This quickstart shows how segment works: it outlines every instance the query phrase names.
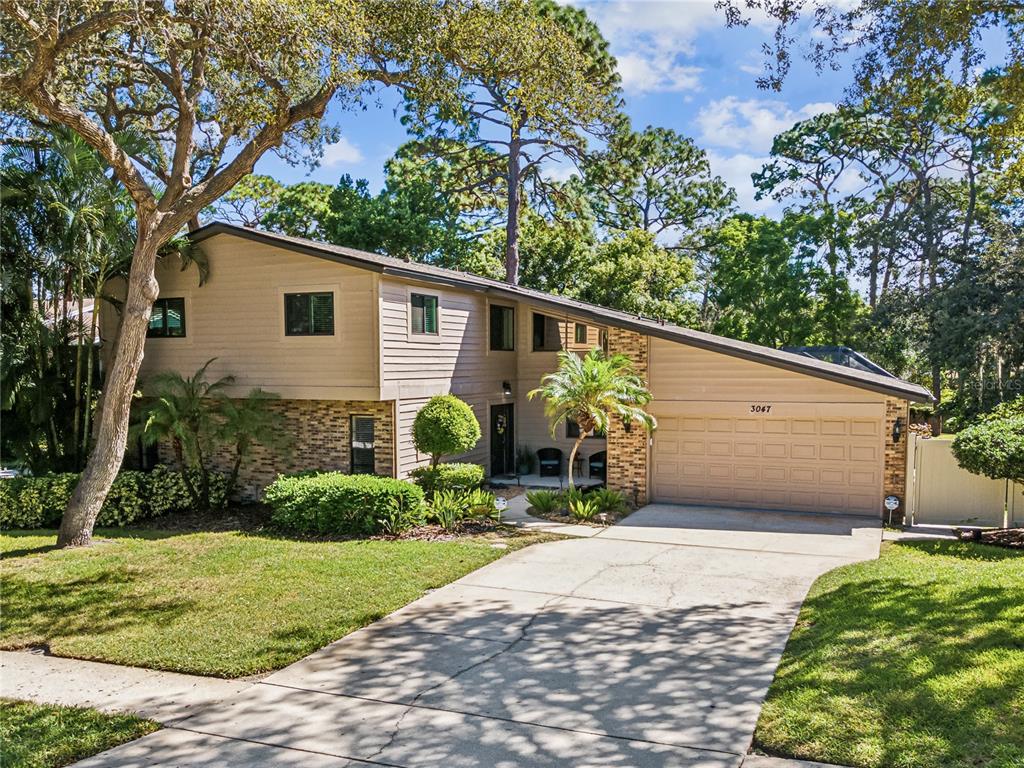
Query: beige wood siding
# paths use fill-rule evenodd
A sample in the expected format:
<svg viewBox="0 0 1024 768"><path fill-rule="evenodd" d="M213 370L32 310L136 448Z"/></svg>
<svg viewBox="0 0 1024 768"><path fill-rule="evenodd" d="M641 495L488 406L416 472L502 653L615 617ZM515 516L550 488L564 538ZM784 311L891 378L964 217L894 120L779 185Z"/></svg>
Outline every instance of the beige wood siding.
<svg viewBox="0 0 1024 768"><path fill-rule="evenodd" d="M873 402L884 403L885 395L835 382L667 340L651 338L650 385L655 400L751 402L756 403L770 396L777 401L796 402Z"/></svg>
<svg viewBox="0 0 1024 768"><path fill-rule="evenodd" d="M186 317L186 338L148 338L139 380L166 369L191 374L210 358L218 358L208 371L211 378L232 374L237 380L233 391L241 394L256 386L279 393L283 398L331 400L379 400L375 273L230 236L219 236L204 242L201 246L210 263L210 279L200 288L195 265L183 272L177 259L164 260L157 269L160 297L185 297ZM284 296L285 292L332 291L335 295L335 336L299 337L284 335ZM113 339L117 321L116 311L104 310L104 331L106 340Z"/></svg>
<svg viewBox="0 0 1024 768"><path fill-rule="evenodd" d="M656 501L714 504L874 515L881 509L883 475L885 396L853 387L664 340L651 339L651 410L660 422L653 438L651 469L652 495Z"/></svg>
<svg viewBox="0 0 1024 768"><path fill-rule="evenodd" d="M427 463L428 457L417 452L412 442L412 424L418 410L434 395L452 393L469 403L481 424L482 439L475 449L466 455L449 459L489 464L489 405L514 401L502 395L502 381L515 386L516 351L493 351L489 349L489 305L486 296L431 284L385 278L380 280L381 368L382 398L397 400L398 425L397 446L400 477ZM412 334L410 328L410 298L413 293L438 296L439 332L436 336ZM517 328L522 325L517 313Z"/></svg>

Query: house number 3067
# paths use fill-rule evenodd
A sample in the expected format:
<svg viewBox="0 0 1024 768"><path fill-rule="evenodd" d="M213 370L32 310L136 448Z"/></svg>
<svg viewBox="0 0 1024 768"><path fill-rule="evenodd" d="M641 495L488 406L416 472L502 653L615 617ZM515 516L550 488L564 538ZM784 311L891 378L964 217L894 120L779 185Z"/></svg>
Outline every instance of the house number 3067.
<svg viewBox="0 0 1024 768"><path fill-rule="evenodd" d="M767 404L751 404L750 407L750 413L766 414L770 413L773 405Z"/></svg>

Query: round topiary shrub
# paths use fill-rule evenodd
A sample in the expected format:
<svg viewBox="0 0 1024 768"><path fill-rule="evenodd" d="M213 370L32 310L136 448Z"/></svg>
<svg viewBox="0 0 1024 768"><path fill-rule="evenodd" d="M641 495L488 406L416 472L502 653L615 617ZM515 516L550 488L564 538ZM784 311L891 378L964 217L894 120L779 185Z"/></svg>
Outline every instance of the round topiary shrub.
<svg viewBox="0 0 1024 768"><path fill-rule="evenodd" d="M481 428L472 408L466 403L453 395L434 396L416 415L413 427L413 440L417 451L431 455L431 466L436 466L443 455L464 453L474 449L481 437Z"/></svg>
<svg viewBox="0 0 1024 768"><path fill-rule="evenodd" d="M973 473L996 479L1007 479L1024 483L1024 415L1010 415L1003 417L988 418L964 429L956 435L950 448L961 467Z"/></svg>

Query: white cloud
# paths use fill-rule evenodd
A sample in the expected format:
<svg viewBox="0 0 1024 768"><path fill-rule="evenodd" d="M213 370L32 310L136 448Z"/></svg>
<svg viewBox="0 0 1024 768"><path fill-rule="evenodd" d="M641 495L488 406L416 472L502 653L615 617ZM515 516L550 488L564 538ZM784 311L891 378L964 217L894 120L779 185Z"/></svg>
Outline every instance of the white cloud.
<svg viewBox="0 0 1024 768"><path fill-rule="evenodd" d="M592 20L596 22L618 60L624 89L631 93L699 91L701 69L686 62L695 54L699 37L708 31L725 29L725 14L715 7L715 0L576 0L573 4L585 9ZM758 28L770 29L771 25L762 12L756 10L751 13L751 24Z"/></svg>
<svg viewBox="0 0 1024 768"><path fill-rule="evenodd" d="M669 58L652 58L633 53L617 57L619 71L624 89L629 92L637 93L650 92L668 92L698 90L700 86L700 75L702 71L699 67L676 64Z"/></svg>
<svg viewBox="0 0 1024 768"><path fill-rule="evenodd" d="M339 141L324 146L324 150L321 165L324 167L332 167L340 165L351 165L361 162L364 158L360 149L343 136Z"/></svg>
<svg viewBox="0 0 1024 768"><path fill-rule="evenodd" d="M745 153L736 153L729 156L709 151L708 158L712 172L722 177L737 192L737 205L740 211L758 214L780 211L782 206L771 198L755 200L755 190L750 175L759 171L771 159L767 156L756 156Z"/></svg>
<svg viewBox="0 0 1024 768"><path fill-rule="evenodd" d="M743 100L730 96L711 102L701 109L696 118L701 140L707 145L742 150L746 152L764 153L770 150L774 137L797 122L821 113L835 111L835 105L829 102L814 102L794 110L783 101L763 99L751 99Z"/></svg>

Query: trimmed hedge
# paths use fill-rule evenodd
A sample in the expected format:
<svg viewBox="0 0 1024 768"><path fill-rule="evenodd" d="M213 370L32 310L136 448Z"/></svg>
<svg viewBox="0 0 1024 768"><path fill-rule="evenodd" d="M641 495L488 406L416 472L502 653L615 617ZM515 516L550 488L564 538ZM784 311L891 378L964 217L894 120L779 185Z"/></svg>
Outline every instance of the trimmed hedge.
<svg viewBox="0 0 1024 768"><path fill-rule="evenodd" d="M466 463L452 463L448 464L440 464L435 467L428 466L416 468L411 472L414 482L422 488L428 497L432 497L435 492L442 491L470 491L480 487L484 480L484 469L481 465Z"/></svg>
<svg viewBox="0 0 1024 768"><path fill-rule="evenodd" d="M264 490L262 500L272 509L272 521L282 528L302 533L371 535L382 532L392 533L418 523L423 517L424 497L422 489L407 481L369 475L348 475L336 472L280 476Z"/></svg>
<svg viewBox="0 0 1024 768"><path fill-rule="evenodd" d="M150 472L122 470L116 478L100 512L96 524L102 527L123 526L135 521L170 514L190 511L190 501L185 484L180 474L160 466ZM20 528L50 528L58 526L79 477L78 473L62 473L0 480L0 530ZM211 502L214 507L224 506L227 481L223 475L211 475Z"/></svg>

